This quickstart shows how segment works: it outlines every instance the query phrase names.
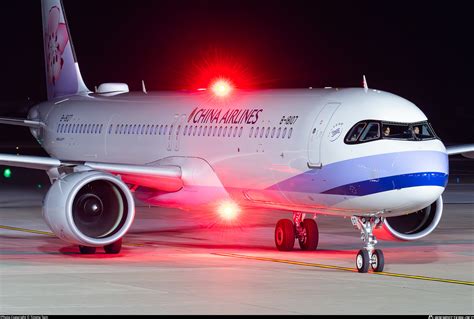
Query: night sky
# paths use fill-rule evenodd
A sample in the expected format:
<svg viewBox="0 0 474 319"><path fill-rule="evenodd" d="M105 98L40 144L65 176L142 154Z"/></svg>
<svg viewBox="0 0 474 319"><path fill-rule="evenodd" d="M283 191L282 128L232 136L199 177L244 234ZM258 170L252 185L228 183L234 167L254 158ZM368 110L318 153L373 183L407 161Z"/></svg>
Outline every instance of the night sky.
<svg viewBox="0 0 474 319"><path fill-rule="evenodd" d="M347 87L361 86L362 74L366 75L370 87L395 93L415 103L428 117L437 133L446 144L474 142L473 52L470 47L474 38L472 18L467 2L377 1L372 2L286 1L190 1L79 1L65 0L64 4L76 52L84 79L90 89L103 82L127 82L131 90L140 90L141 80L145 80L148 91L193 88L206 85L206 77L215 73L226 73L237 78L238 85L249 88L322 87L326 86ZM2 16L0 20L1 50L1 78L0 115L24 116L28 103L39 102L46 99L40 0L30 1L9 1L2 4ZM0 128L2 146L18 143L34 143L26 128L7 128Z"/></svg>

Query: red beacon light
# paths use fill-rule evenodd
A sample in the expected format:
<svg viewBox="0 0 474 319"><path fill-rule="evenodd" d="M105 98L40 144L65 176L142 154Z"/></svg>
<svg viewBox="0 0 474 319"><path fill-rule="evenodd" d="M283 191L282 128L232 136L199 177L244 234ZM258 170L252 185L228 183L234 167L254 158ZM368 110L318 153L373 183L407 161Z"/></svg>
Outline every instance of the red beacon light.
<svg viewBox="0 0 474 319"><path fill-rule="evenodd" d="M230 81L229 80L220 78L213 82L210 88L214 95L218 96L219 97L224 97L229 95L233 89L233 87Z"/></svg>

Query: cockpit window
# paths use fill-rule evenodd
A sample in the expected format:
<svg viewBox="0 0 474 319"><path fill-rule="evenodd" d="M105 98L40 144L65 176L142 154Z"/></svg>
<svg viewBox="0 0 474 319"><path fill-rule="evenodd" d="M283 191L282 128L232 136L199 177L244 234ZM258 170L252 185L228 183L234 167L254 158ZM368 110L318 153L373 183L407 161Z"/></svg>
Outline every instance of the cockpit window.
<svg viewBox="0 0 474 319"><path fill-rule="evenodd" d="M374 122L370 122L364 130L361 135L359 139L362 142L364 142L377 139L380 137L380 127L379 123Z"/></svg>
<svg viewBox="0 0 474 319"><path fill-rule="evenodd" d="M435 134L430 126L427 122L422 122L420 123L409 124L391 123L383 123L382 128L382 137L389 139L416 140L423 140L436 138Z"/></svg>
<svg viewBox="0 0 474 319"><path fill-rule="evenodd" d="M411 141L417 141L437 138L433 130L428 122L408 123L385 122L379 121L368 120L356 123L346 136L345 141L348 144L354 144L367 142L382 139L391 139Z"/></svg>
<svg viewBox="0 0 474 319"><path fill-rule="evenodd" d="M347 136L346 141L351 142L356 142L360 135L363 129L365 128L366 124L365 122L361 122L361 123L356 124L352 129Z"/></svg>

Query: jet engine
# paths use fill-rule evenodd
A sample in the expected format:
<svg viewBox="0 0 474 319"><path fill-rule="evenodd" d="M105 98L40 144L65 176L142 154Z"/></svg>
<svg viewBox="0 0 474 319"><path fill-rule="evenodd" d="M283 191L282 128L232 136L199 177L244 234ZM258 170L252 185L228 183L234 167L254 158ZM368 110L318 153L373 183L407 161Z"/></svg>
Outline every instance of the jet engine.
<svg viewBox="0 0 474 319"><path fill-rule="evenodd" d="M45 197L43 208L43 216L51 230L60 238L71 243L86 246L95 247L108 245L122 238L131 226L135 212L134 201L130 191L124 183L113 175L97 171L84 171L69 174L55 181Z"/></svg>
<svg viewBox="0 0 474 319"><path fill-rule="evenodd" d="M382 227L374 230L374 234L378 239L391 240L404 240L408 241L420 239L430 234L438 225L442 215L443 207L443 201L441 195L437 200L430 205L416 212L405 215L385 218Z"/></svg>

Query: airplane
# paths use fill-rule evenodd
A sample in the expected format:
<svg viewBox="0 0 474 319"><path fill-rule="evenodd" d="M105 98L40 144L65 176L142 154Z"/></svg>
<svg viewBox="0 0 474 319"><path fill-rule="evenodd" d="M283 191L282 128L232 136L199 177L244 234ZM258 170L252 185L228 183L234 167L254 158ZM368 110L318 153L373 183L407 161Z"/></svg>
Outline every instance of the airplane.
<svg viewBox="0 0 474 319"><path fill-rule="evenodd" d="M82 78L61 0L42 0L43 35L48 100L30 108L26 118L0 118L0 124L26 126L50 157L0 154L0 164L46 171L52 184L45 197L42 210L44 219L54 234L64 241L77 245L82 254L94 254L97 247L103 247L106 253L120 253L123 238L134 221L136 199L158 206L178 208L186 211L209 210L231 219L241 211L253 208L288 212L293 217L277 221L274 237L276 248L281 251L292 251L297 240L302 250L317 250L319 233L315 217L319 215L350 217L365 244L356 256L356 269L362 273L383 271L385 262L382 250L376 248L377 238L410 241L426 237L437 227L443 212L442 194L448 182L448 155L460 154L474 159L474 144L445 147L420 109L408 100L390 93L369 88L365 79L362 88L350 88L241 90L232 85L231 79L218 78L207 88L180 92L147 92L144 84L141 92L130 92L127 83L103 83L91 92Z"/></svg>

